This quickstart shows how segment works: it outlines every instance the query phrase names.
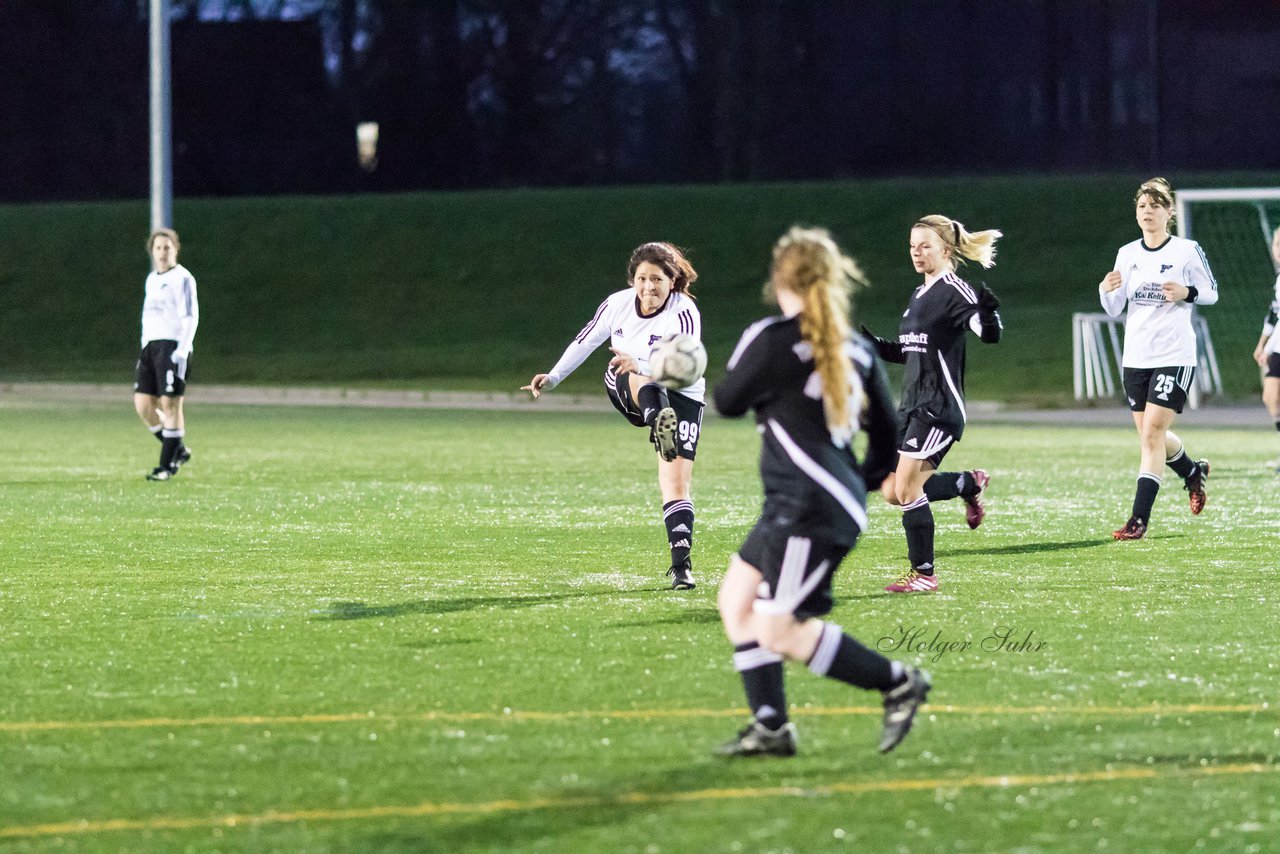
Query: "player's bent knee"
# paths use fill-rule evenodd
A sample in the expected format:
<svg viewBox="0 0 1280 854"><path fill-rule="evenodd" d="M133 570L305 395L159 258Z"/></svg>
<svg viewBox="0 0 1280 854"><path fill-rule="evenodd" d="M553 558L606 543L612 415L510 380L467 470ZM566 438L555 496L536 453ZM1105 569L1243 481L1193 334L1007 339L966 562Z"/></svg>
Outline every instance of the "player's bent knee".
<svg viewBox="0 0 1280 854"><path fill-rule="evenodd" d="M797 650L801 640L800 626L791 615L765 616L757 615L756 626L756 636L761 647L776 654L793 659L797 658Z"/></svg>

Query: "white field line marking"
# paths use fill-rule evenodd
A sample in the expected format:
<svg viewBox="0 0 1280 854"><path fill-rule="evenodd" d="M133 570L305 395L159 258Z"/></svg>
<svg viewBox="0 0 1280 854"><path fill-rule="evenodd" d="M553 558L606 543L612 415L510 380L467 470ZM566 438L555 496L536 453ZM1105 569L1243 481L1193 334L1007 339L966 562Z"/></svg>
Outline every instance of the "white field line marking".
<svg viewBox="0 0 1280 854"><path fill-rule="evenodd" d="M1180 779L1280 772L1280 765L1249 763L1161 772L1151 767L1126 768L1041 775L999 775L835 783L822 786L705 789L680 792L633 792L610 796L575 796L556 798L507 799L476 803L426 802L409 805L338 809L320 809L193 817L156 817L137 819L81 820L0 828L0 839L78 835L116 831L151 831L250 827L311 821L344 821L389 818L410 818L521 812L549 809L581 809L721 801L775 797L805 797L913 791L1026 787L1143 780Z"/></svg>
<svg viewBox="0 0 1280 854"><path fill-rule="evenodd" d="M276 726L365 722L369 723L456 722L550 722L589 719L678 719L740 717L750 714L745 708L719 710L705 709L608 710L449 712L393 713L362 712L272 716L262 715L140 718L75 721L0 721L0 733L109 729L178 728L229 726ZM1183 714L1261 714L1276 711L1269 703L1255 704L1162 704L1128 707L1106 706L1005 706L925 705L921 711L934 714L975 715L1006 715L1165 716ZM848 706L844 707L803 707L792 709L789 713L801 716L834 716L881 715L881 706Z"/></svg>

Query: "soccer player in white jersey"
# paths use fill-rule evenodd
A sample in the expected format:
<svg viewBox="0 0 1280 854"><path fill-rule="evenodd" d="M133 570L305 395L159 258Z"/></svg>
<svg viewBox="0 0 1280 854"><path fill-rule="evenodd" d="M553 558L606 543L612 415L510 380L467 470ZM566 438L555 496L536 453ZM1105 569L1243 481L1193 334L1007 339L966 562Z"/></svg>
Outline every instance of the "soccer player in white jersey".
<svg viewBox="0 0 1280 854"><path fill-rule="evenodd" d="M610 401L633 426L647 427L658 457L658 476L671 559L668 575L673 589L684 590L696 587L691 568L694 516L691 489L692 468L700 435L704 407L705 379L671 392L651 379L648 361L654 343L668 334L683 333L701 339L700 315L689 289L698 275L682 252L670 243L649 242L634 249L627 267L628 288L609 295L549 372L538 374L523 388L535 398L557 386L608 339L613 353L603 379Z"/></svg>
<svg viewBox="0 0 1280 854"><path fill-rule="evenodd" d="M864 281L854 261L843 254L826 230L794 227L775 244L768 288L782 312L751 325L743 335L713 396L719 413L733 418L753 410L761 437L760 470L765 498L761 516L731 561L719 592L718 606L753 718L746 728L717 751L728 756L791 756L796 752L795 727L789 721L782 662L788 659L806 664L812 672L859 688L882 692L885 712L880 751L890 751L905 736L931 685L927 675L864 646L834 623L820 619L833 609L832 578L867 525L866 496L885 478L893 464L897 425L883 370L868 342L851 330L850 310L853 285ZM854 437L862 431L867 437L867 454L860 463L854 452Z"/></svg>
<svg viewBox="0 0 1280 854"><path fill-rule="evenodd" d="M1203 251L1196 242L1171 235L1169 230L1173 220L1173 189L1166 179L1157 177L1142 183L1135 196L1136 218L1143 237L1120 248L1114 267L1099 284L1100 303L1110 316L1119 317L1128 303L1122 359L1123 385L1141 442L1141 458L1131 517L1113 536L1120 540L1139 540L1145 535L1165 464L1184 480L1192 514L1200 514L1206 503L1205 483L1211 471L1207 460L1193 461L1171 426L1185 405L1197 362L1197 342L1192 323L1193 305L1212 305L1218 301L1218 289Z"/></svg>
<svg viewBox="0 0 1280 854"><path fill-rule="evenodd" d="M177 474L179 467L190 460L192 452L184 445L185 426L183 403L199 312L195 279L189 271L177 262L179 243L177 232L162 227L151 234L147 247L155 269L146 278L141 323L142 350L135 369L134 397L135 409L145 425L161 442L162 447L158 466L146 476L149 481L165 481Z"/></svg>
<svg viewBox="0 0 1280 854"><path fill-rule="evenodd" d="M1262 399L1279 432L1280 430L1280 275L1277 275L1274 287L1274 296L1264 320L1261 336L1252 357L1263 370L1262 387ZM1280 227L1273 234L1271 250L1274 262L1280 270ZM1280 454L1266 464L1280 474Z"/></svg>

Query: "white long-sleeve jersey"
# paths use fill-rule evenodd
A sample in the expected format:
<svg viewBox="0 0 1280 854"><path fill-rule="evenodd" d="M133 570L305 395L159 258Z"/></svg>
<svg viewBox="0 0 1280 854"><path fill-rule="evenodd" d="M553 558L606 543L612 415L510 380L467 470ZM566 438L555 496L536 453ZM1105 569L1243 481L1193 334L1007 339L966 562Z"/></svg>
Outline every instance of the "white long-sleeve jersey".
<svg viewBox="0 0 1280 854"><path fill-rule="evenodd" d="M608 339L613 349L635 358L641 375L649 375L649 359L654 343L668 334L685 333L701 340L700 314L692 298L679 292L672 292L661 308L649 315L643 315L634 289L626 289L612 294L602 302L592 319L571 342L555 365L548 373L548 389L553 388L565 379ZM701 379L678 392L701 403L705 395L705 379Z"/></svg>
<svg viewBox="0 0 1280 854"><path fill-rule="evenodd" d="M1268 354L1275 353L1280 353L1280 275L1278 275L1275 284L1274 297L1263 324L1262 335L1269 336L1267 343L1264 348L1264 352Z"/></svg>
<svg viewBox="0 0 1280 854"><path fill-rule="evenodd" d="M1152 368L1172 366L1195 366L1197 362L1196 338L1192 324L1192 304L1185 301L1170 302L1166 299L1160 285L1167 281L1198 289L1195 305L1212 305L1218 301L1218 289L1202 248L1194 241L1171 235L1159 248L1151 249L1140 239L1124 246L1118 251L1114 269L1122 274L1122 286L1111 292L1100 292L1101 305L1111 317L1118 317L1128 307L1124 340L1122 365L1131 368Z"/></svg>
<svg viewBox="0 0 1280 854"><path fill-rule="evenodd" d="M190 272L180 264L163 273L153 272L148 275L145 285L145 295L141 320L141 343L145 346L149 341L164 340L173 340L177 342L176 355L184 358L190 355L199 318L199 312L196 281Z"/></svg>

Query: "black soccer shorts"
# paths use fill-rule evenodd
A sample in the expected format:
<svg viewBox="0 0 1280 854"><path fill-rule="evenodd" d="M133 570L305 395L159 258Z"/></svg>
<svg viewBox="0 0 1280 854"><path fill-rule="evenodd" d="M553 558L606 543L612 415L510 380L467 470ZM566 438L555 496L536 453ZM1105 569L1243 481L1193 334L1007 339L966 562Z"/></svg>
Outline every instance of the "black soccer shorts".
<svg viewBox="0 0 1280 854"><path fill-rule="evenodd" d="M1274 352L1268 355L1266 367L1265 376L1269 378L1280 378L1280 352Z"/></svg>
<svg viewBox="0 0 1280 854"><path fill-rule="evenodd" d="M922 460L937 468L957 439L958 430L952 425L938 421L921 412L912 412L904 422L899 434L898 451L900 455Z"/></svg>
<svg viewBox="0 0 1280 854"><path fill-rule="evenodd" d="M177 342L173 340L155 340L147 343L142 350L136 365L134 390L138 393L154 396L182 397L190 374L189 359L176 363L172 360L172 356L177 347Z"/></svg>
<svg viewBox="0 0 1280 854"><path fill-rule="evenodd" d="M667 390L668 399L678 419L677 440L677 456L691 460L695 459L697 446L700 438L705 404L675 391ZM605 388L611 403L633 426L648 427L639 406L632 396L628 382L620 382L610 369L605 372Z"/></svg>
<svg viewBox="0 0 1280 854"><path fill-rule="evenodd" d="M754 607L755 612L765 615L793 614L798 620L822 616L830 612L834 605L831 589L834 574L850 548L792 534L762 518L748 535L738 552L740 558L761 572L763 577Z"/></svg>
<svg viewBox="0 0 1280 854"><path fill-rule="evenodd" d="M1172 366L1156 368L1124 368L1122 372L1124 389L1129 407L1133 412L1143 412L1149 403L1171 409L1180 414L1186 404L1196 368L1189 366Z"/></svg>

